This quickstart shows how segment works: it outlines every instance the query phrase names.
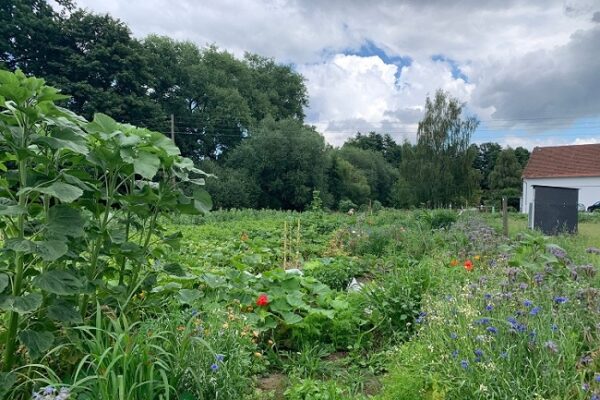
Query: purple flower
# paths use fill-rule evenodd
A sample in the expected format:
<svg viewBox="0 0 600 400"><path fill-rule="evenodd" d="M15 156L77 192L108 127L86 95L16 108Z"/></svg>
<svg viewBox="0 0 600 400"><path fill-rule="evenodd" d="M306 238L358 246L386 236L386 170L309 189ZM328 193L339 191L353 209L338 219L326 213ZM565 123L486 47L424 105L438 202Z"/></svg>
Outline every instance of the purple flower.
<svg viewBox="0 0 600 400"><path fill-rule="evenodd" d="M488 311L492 311L494 308L492 304L488 304L485 309Z"/></svg>
<svg viewBox="0 0 600 400"><path fill-rule="evenodd" d="M489 300L490 298L491 300L492 295L488 293L487 292L484 296L484 298Z"/></svg>
<svg viewBox="0 0 600 400"><path fill-rule="evenodd" d="M588 391L590 386L589 385L588 383L583 383L581 387L582 390L584 391Z"/></svg>
<svg viewBox="0 0 600 400"><path fill-rule="evenodd" d="M490 321L489 318L481 318L477 320L476 319L475 324L480 325L489 325Z"/></svg>
<svg viewBox="0 0 600 400"><path fill-rule="evenodd" d="M218 365L213 363L210 368L211 368L212 371L215 372L219 369L219 366Z"/></svg>
<svg viewBox="0 0 600 400"><path fill-rule="evenodd" d="M524 306L528 308L532 306L533 304L534 303L530 300L526 299L523 303Z"/></svg>
<svg viewBox="0 0 600 400"><path fill-rule="evenodd" d="M567 302L568 300L568 298L563 296L557 296L559 297L555 297L554 300L557 304L563 304Z"/></svg>
<svg viewBox="0 0 600 400"><path fill-rule="evenodd" d="M539 273L536 273L533 278L536 284L540 285L543 282L544 278L543 274Z"/></svg>
<svg viewBox="0 0 600 400"><path fill-rule="evenodd" d="M469 362L466 360L461 360L460 364L463 369L467 369L469 366Z"/></svg>
<svg viewBox="0 0 600 400"><path fill-rule="evenodd" d="M487 332L494 334L495 334L499 331L496 330L498 329L493 326L490 326L486 328Z"/></svg>
<svg viewBox="0 0 600 400"><path fill-rule="evenodd" d="M458 337L459 336L455 333L454 332L450 333L450 338L453 339L457 339Z"/></svg>
<svg viewBox="0 0 600 400"><path fill-rule="evenodd" d="M590 400L600 400L600 395L596 393L595 393L591 396Z"/></svg>
<svg viewBox="0 0 600 400"><path fill-rule="evenodd" d="M54 387L49 385L49 386L44 387L42 390L43 390L43 394L46 395L54 394L56 390Z"/></svg>
<svg viewBox="0 0 600 400"><path fill-rule="evenodd" d="M600 374L596 374L594 378L594 381L598 383L600 383Z"/></svg>
<svg viewBox="0 0 600 400"><path fill-rule="evenodd" d="M475 348L474 353L477 357L482 357L484 353L481 349L476 349Z"/></svg>
<svg viewBox="0 0 600 400"><path fill-rule="evenodd" d="M500 357L504 359L508 358L508 353L506 352L502 352L501 354L500 352Z"/></svg>
<svg viewBox="0 0 600 400"><path fill-rule="evenodd" d="M455 358L457 358L459 353L459 351L458 350L454 350L452 353L452 357Z"/></svg>
<svg viewBox="0 0 600 400"><path fill-rule="evenodd" d="M427 315L427 313L422 311L419 314L418 318L414 321L417 323L422 323Z"/></svg>
<svg viewBox="0 0 600 400"><path fill-rule="evenodd" d="M554 332L558 331L558 326L556 324L552 324L551 326L551 330Z"/></svg>
<svg viewBox="0 0 600 400"><path fill-rule="evenodd" d="M530 312L529 313L530 315L535 316L541 311L541 307L539 306L535 306L537 307L532 308Z"/></svg>
<svg viewBox="0 0 600 400"><path fill-rule="evenodd" d="M528 287L527 283L521 283L519 286L520 289L524 291L524 289L525 291Z"/></svg>
<svg viewBox="0 0 600 400"><path fill-rule="evenodd" d="M222 362L224 360L225 356L226 355L220 354L216 354L215 357L217 361Z"/></svg>

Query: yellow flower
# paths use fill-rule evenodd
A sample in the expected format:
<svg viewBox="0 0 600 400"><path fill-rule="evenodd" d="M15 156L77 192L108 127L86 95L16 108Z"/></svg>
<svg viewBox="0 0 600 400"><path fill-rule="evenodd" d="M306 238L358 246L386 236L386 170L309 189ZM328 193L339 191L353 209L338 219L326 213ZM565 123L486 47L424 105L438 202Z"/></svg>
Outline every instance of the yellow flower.
<svg viewBox="0 0 600 400"><path fill-rule="evenodd" d="M480 256L479 255L475 255L474 258L476 260L480 260Z"/></svg>
<svg viewBox="0 0 600 400"><path fill-rule="evenodd" d="M254 355L259 358L263 357L261 356L263 355L259 352L255 352Z"/></svg>
<svg viewBox="0 0 600 400"><path fill-rule="evenodd" d="M227 322L222 325L223 329L227 329L229 328L229 324Z"/></svg>

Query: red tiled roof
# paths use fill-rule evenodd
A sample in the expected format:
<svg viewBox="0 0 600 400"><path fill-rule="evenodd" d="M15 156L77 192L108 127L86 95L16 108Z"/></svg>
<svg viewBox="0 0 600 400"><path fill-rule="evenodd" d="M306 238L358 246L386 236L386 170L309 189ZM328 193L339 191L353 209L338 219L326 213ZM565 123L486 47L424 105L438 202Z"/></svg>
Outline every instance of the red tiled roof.
<svg viewBox="0 0 600 400"><path fill-rule="evenodd" d="M540 178L563 177L600 177L600 144L590 144L586 145L578 145L547 147L535 147L522 174L523 178Z"/></svg>

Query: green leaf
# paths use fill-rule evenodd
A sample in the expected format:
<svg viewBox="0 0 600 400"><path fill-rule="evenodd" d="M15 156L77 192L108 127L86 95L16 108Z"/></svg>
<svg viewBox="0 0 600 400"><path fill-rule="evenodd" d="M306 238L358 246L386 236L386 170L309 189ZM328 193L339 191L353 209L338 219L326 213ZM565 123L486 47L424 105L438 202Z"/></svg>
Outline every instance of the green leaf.
<svg viewBox="0 0 600 400"><path fill-rule="evenodd" d="M289 293L286 297L287 302L293 307L297 308L301 308L304 309L308 307L306 303L304 301L302 292L298 291L294 291L296 292Z"/></svg>
<svg viewBox="0 0 600 400"><path fill-rule="evenodd" d="M160 161L159 157L154 154L146 152L141 152L134 160L134 169L135 173L140 175L144 178L150 180L156 175L160 166Z"/></svg>
<svg viewBox="0 0 600 400"><path fill-rule="evenodd" d="M1 293L8 287L9 283L9 277L7 274L1 273L0 274L0 293Z"/></svg>
<svg viewBox="0 0 600 400"><path fill-rule="evenodd" d="M55 182L50 185L45 187L39 187L34 189L35 191L46 194L50 195L57 198L61 201L65 203L70 203L79 198L83 194L83 190L76 186L61 182Z"/></svg>
<svg viewBox="0 0 600 400"><path fill-rule="evenodd" d="M80 313L73 304L65 301L58 301L58 302L49 306L47 310L47 314L50 319L66 324L74 324L81 323L82 319Z"/></svg>
<svg viewBox="0 0 600 400"><path fill-rule="evenodd" d="M36 331L28 329L19 332L19 339L27 348L31 357L36 359L48 350L52 345L54 341L54 335L50 332L40 331Z"/></svg>
<svg viewBox="0 0 600 400"><path fill-rule="evenodd" d="M16 216L21 215L26 213L26 209L23 207L16 204L10 204L8 199L0 199L3 200L0 204L0 216Z"/></svg>
<svg viewBox="0 0 600 400"><path fill-rule="evenodd" d="M84 232L84 221L79 211L66 205L57 205L49 209L49 215L47 227L49 234L62 237L66 236L77 237L83 236Z"/></svg>
<svg viewBox="0 0 600 400"><path fill-rule="evenodd" d="M30 293L30 294L23 296L16 297L11 295L4 295L0 296L0 309L7 311L12 311L16 312L20 314L25 314L30 313L36 310L41 306L43 299L42 295L38 293Z"/></svg>
<svg viewBox="0 0 600 400"><path fill-rule="evenodd" d="M329 310L317 308L314 308L309 311L309 314L319 315L324 316L329 319L333 319L335 315L335 314L334 310Z"/></svg>
<svg viewBox="0 0 600 400"><path fill-rule="evenodd" d="M292 312L283 312L282 315L284 322L288 325L293 325L298 323L302 321L303 319L302 317Z"/></svg>
<svg viewBox="0 0 600 400"><path fill-rule="evenodd" d="M52 270L43 273L35 277L33 281L33 285L47 292L59 295L68 295L77 294L81 292L83 285L79 278L69 272L62 270Z"/></svg>
<svg viewBox="0 0 600 400"><path fill-rule="evenodd" d="M93 121L87 124L86 129L91 132L111 133L119 129L119 127L116 121L110 117L104 114L100 113L95 113Z"/></svg>
<svg viewBox="0 0 600 400"><path fill-rule="evenodd" d="M165 265L164 264L163 271L171 275L181 277L186 275L185 271L181 265L177 263L169 263Z"/></svg>
<svg viewBox="0 0 600 400"><path fill-rule="evenodd" d="M181 289L178 293L178 300L183 304L187 304L191 305L196 300L197 300L202 297L202 292L196 289Z"/></svg>
<svg viewBox="0 0 600 400"><path fill-rule="evenodd" d="M344 310L348 308L349 307L349 303L347 302L348 301L335 299L330 302L330 305L333 309L338 310Z"/></svg>
<svg viewBox="0 0 600 400"><path fill-rule="evenodd" d="M68 149L76 153L86 155L89 151L85 137L83 137L68 129L60 129L51 133L51 136L40 136L33 142L39 144L44 144L53 149L56 150Z"/></svg>
<svg viewBox="0 0 600 400"><path fill-rule="evenodd" d="M0 372L0 399L4 398L4 397L12 387L16 384L17 380L17 375L13 372Z"/></svg>
<svg viewBox="0 0 600 400"><path fill-rule="evenodd" d="M62 241L58 240L50 240L46 241L36 242L37 246L37 252L44 261L54 261L66 254L68 252L68 248L67 244Z"/></svg>
<svg viewBox="0 0 600 400"><path fill-rule="evenodd" d="M209 193L205 189L196 188L193 193L194 203L194 207L199 211L206 214L212 209L213 203Z"/></svg>
<svg viewBox="0 0 600 400"><path fill-rule="evenodd" d="M5 248L17 252L28 254L34 253L36 251L36 247L35 243L29 240L23 239L8 239L5 243Z"/></svg>
<svg viewBox="0 0 600 400"><path fill-rule="evenodd" d="M207 273L202 276L202 278L204 281L211 289L215 289L224 286L226 282L224 278L215 274Z"/></svg>

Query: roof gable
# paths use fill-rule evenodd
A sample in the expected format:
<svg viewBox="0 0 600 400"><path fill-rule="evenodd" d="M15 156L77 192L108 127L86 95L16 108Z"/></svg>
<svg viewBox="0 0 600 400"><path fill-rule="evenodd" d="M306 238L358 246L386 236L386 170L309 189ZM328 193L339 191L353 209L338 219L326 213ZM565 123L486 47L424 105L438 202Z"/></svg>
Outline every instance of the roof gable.
<svg viewBox="0 0 600 400"><path fill-rule="evenodd" d="M541 178L564 177L600 177L600 144L590 144L586 145L557 146L549 147L535 147L522 174L523 178Z"/></svg>

